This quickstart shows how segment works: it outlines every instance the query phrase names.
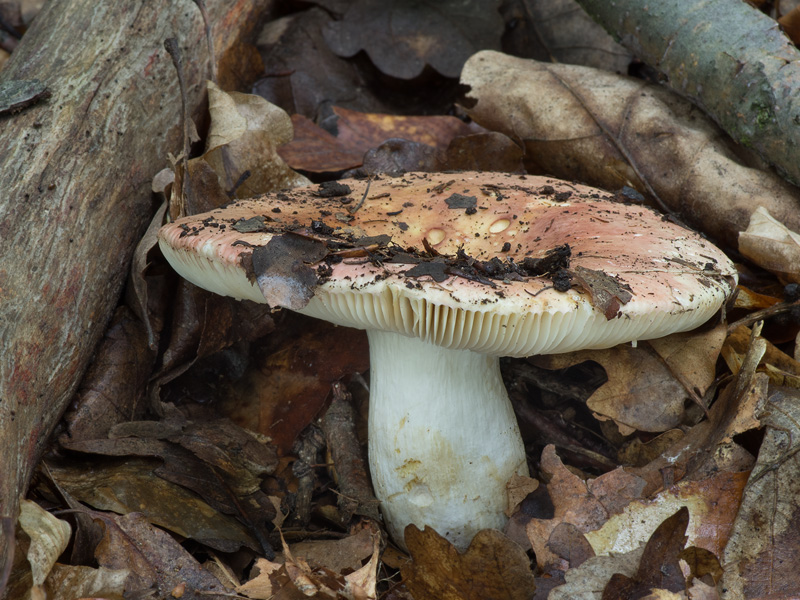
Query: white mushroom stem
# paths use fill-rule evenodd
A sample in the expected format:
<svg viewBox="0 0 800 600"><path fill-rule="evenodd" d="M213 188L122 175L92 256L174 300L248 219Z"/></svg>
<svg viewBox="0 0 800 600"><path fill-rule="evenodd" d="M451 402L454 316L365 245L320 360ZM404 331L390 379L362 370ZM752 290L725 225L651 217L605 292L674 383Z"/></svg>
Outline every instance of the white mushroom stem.
<svg viewBox="0 0 800 600"><path fill-rule="evenodd" d="M501 377L498 358L464 350L450 350L395 333L369 330L371 381L369 423L369 460L374 487L389 531L394 539L402 541L405 527L412 522L419 527L430 526L460 549L467 547L475 533L484 528L502 528L506 522L507 494L506 484L514 474L528 475L524 448L515 416Z"/></svg>

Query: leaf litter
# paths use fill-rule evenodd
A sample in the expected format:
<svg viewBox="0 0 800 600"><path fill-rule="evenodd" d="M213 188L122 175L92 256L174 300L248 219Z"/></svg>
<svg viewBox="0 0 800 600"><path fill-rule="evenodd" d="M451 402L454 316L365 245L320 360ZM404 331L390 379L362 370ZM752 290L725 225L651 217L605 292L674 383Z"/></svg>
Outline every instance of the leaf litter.
<svg viewBox="0 0 800 600"><path fill-rule="evenodd" d="M115 597L150 592L162 597L229 597L234 591L251 598L516 598L687 597L775 597L800 591L791 559L795 546L797 433L798 327L792 298L782 299L781 287L799 277L794 257L796 191L753 166L743 148L731 149L693 108L648 85L572 66L521 62L501 55L478 54L469 61L461 79L472 87L463 105L484 130L452 118L439 137L414 137L441 126L432 117L398 118L378 98L333 108L290 73L296 64L289 51L279 78L295 87L276 95L292 117L254 97L211 89L214 113L205 155L191 159L188 174L176 163L175 183L163 186L173 216L304 182L275 153L283 143L289 163L320 174L363 166L373 173L423 163L433 171L467 165L517 172L565 165L562 176L602 182L613 191L629 185L647 201L659 200L721 241L739 245L748 260L778 275L749 279L727 319L766 318L766 326L715 327L641 345L547 359L558 374L591 361L607 372L608 382L592 392L562 400L557 409L614 450L602 462L530 439L535 479L514 482L506 532L482 531L462 554L431 529L409 531L409 556L392 548L365 507L342 509L336 460L320 452L310 461L313 512L305 525L292 523L298 480L292 441L309 437L309 425L326 413L331 384L344 376L355 412L347 418L362 442L366 404L360 382L367 365L364 340L295 316L273 315L177 286L148 242L136 251L133 312L119 313L77 398L56 452L31 491L39 506L67 505L101 527L99 545L80 524L83 551L97 566L40 561L27 548L64 527L46 519L33 522L18 538L17 572L42 571L17 577L15 590L42 584L50 593ZM304 272L307 263L348 251L402 262L426 277L457 273L489 280L512 276L533 266L489 265L472 257L393 248L390 240L340 239L305 222L301 232L275 236L283 246L257 258L256 274L305 273L307 287L285 293L303 301L324 274ZM424 63L454 79L471 52L437 56L418 44L408 65L386 54L377 35L346 48L330 36L384 16L354 3L327 2L338 21L316 21L318 47L325 44L343 91L371 84L361 65L336 56L363 49L376 68L393 77L418 75ZM621 105L631 119L657 119L675 141L673 158L687 156L699 166L676 186L660 179L665 157L631 142L618 118ZM565 265L545 271L571 270L568 282L589 292L608 317L627 299L626 290L613 280ZM528 363L519 359L513 372L522 402L537 403L546 395L522 376ZM548 100L518 90L530 90L531 81L545 81L540 93L565 96L573 108L555 120ZM512 65L515 80L500 84L492 67L480 73L480 60ZM562 129L529 129L530 123L502 120L524 111ZM606 106L593 96L599 85L617 85L618 96ZM278 27L263 40L273 54L289 43ZM326 200L347 221L346 193ZM672 188L691 199L692 213L676 208ZM248 232L270 230L270 220L237 225ZM718 180L703 165L717 165L736 182ZM307 133L291 145L291 119ZM514 149L501 159L480 148ZM305 408L296 415L282 406L282 399ZM239 402L257 387L270 389L247 402ZM589 44L613 49L599 36ZM285 21L283 32L302 25ZM179 197L186 177L188 198ZM558 49L548 38L546 54Z"/></svg>

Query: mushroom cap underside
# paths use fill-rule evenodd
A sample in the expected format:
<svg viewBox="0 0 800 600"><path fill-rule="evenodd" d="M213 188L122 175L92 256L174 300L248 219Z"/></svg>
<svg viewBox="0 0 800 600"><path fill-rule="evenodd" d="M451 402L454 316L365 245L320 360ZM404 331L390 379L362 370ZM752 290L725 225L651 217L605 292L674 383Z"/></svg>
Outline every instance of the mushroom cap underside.
<svg viewBox="0 0 800 600"><path fill-rule="evenodd" d="M710 318L731 294L736 282L736 269L723 252L695 233L669 221L647 207L616 202L607 192L546 177L468 173L408 173L401 177L346 181L297 189L238 202L166 225L159 233L160 247L174 268L187 279L211 292L294 309L345 326L401 332L442 346L507 356L523 356L611 346L628 341L650 339L696 327ZM554 262L553 272L532 276L526 268L560 252L568 245L568 262Z"/></svg>

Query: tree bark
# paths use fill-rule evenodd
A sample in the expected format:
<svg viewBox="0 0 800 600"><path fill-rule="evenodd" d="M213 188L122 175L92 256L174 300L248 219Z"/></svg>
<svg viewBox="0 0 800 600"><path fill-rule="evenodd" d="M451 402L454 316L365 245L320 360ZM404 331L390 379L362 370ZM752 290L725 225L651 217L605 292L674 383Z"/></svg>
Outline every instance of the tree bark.
<svg viewBox="0 0 800 600"><path fill-rule="evenodd" d="M780 30L778 23L743 2L724 0L661 0L654 2L643 0L578 0L585 10L638 57L665 75L669 86L701 107L736 141L755 150L793 183L800 184L800 72L800 52Z"/></svg>
<svg viewBox="0 0 800 600"><path fill-rule="evenodd" d="M177 75L162 42L169 37L178 38L183 54L189 105L194 111L203 101L210 62L200 10L191 0L162 1L50 0L0 74L0 80L38 78L49 87L52 97L18 114L0 117L0 402L0 517L11 523L16 521L20 496L25 493L32 472L55 425L74 392L118 300L135 246L154 209L149 181L157 171L167 165L167 153L181 151L180 100ZM272 0L206 0L218 58L253 28ZM0 596L3 568L14 540L0 539Z"/></svg>

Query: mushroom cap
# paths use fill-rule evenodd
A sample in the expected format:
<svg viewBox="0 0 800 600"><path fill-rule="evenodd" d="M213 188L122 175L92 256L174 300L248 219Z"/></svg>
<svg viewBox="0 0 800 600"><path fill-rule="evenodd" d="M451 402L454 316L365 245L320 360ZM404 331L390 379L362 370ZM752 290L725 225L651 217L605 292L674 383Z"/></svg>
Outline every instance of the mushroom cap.
<svg viewBox="0 0 800 600"><path fill-rule="evenodd" d="M524 356L610 347L622 342L651 339L697 327L711 317L732 293L736 283L736 269L724 253L699 235L672 222L647 207L616 202L608 192L551 178L476 172L455 173L414 173L368 180L344 180L333 185L311 186L237 202L204 214L183 218L160 229L159 246L176 271L188 280L212 292L296 310L344 326L400 332L451 349L467 349L500 356ZM552 276L530 276L511 270L492 279L484 272L493 258L520 266L529 258L542 258L566 243L572 251L567 272L573 287L557 292Z"/></svg>

